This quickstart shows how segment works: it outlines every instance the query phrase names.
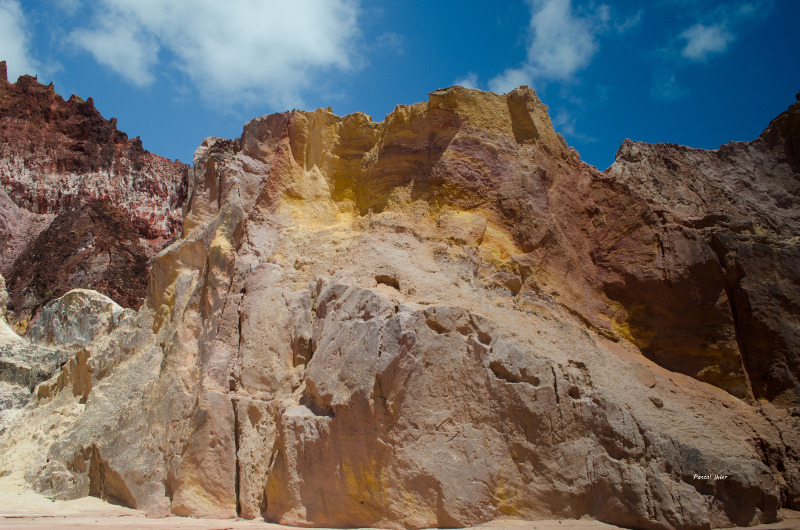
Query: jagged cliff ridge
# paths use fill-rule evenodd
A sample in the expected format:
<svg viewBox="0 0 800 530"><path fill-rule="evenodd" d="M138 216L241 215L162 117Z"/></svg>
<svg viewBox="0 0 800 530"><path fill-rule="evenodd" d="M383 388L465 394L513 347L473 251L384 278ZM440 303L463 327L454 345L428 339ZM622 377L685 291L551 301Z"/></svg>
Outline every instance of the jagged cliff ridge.
<svg viewBox="0 0 800 530"><path fill-rule="evenodd" d="M116 119L107 120L95 109L91 97L86 102L74 95L65 102L55 91L53 85L43 86L32 76L22 76L13 84L8 82L5 62L0 62L0 259L0 272L8 279L11 298L9 305L15 320L27 320L42 304L63 294L72 288L89 287L102 291L129 307L138 308L143 298L147 275L147 263L165 244L180 234L182 226L181 208L186 197L188 167L178 161L171 161L145 151L139 138L131 139L116 128Z"/></svg>
<svg viewBox="0 0 800 530"><path fill-rule="evenodd" d="M470 525L499 517L583 517L637 528L707 528L775 521L780 506L798 508L797 364L791 357L797 319L793 295L797 165L789 147L797 136L797 104L775 121L759 141L729 147L737 156L765 159L788 227L765 223L749 214L764 197L739 192L725 171L715 177L681 164L679 148L625 144L616 162L605 174L580 161L551 126L546 109L528 87L503 96L455 87L432 92L429 101L399 108L376 124L361 113L339 118L328 111L282 113L252 120L237 141L208 138L197 152L182 238L154 259L147 299L138 314L87 345L67 370L37 393L39 401L27 409L28 421L2 440L5 455L18 451L35 432L40 443L8 471L61 498L91 494L159 514L234 516L236 514L299 525L414 527ZM769 310L759 309L758 296L787 292L780 309L796 316L778 331L788 347L772 352L749 344L743 314L769 325ZM658 173L659 179L690 183L698 192L697 208L686 212L668 196L649 189L636 164ZM748 250L788 252L783 270L749 258ZM784 360L786 370L754 371L766 354ZM40 434L36 426L59 417L49 434ZM733 176L754 185L758 172Z"/></svg>

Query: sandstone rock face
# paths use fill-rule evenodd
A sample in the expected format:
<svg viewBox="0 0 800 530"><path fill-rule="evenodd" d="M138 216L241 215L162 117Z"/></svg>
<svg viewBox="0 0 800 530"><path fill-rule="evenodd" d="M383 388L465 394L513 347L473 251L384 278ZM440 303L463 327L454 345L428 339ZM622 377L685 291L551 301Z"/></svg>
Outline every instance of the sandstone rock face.
<svg viewBox="0 0 800 530"><path fill-rule="evenodd" d="M792 337L793 285L784 271L796 267L790 211L784 228L739 230L738 218L673 217L659 201L676 210L683 204L647 191L651 181L635 182L634 159L621 156L606 174L583 163L552 128L545 107L526 86L504 96L456 87L432 92L428 102L398 107L379 124L361 113L338 118L328 110L275 114L250 121L238 140L207 139L197 151L182 238L155 257L142 310L82 347L57 377L40 384L23 421L0 438L0 453L19 451L34 433L43 443L7 472L24 474L37 489L62 499L91 494L157 515L242 516L304 526L454 527L502 518L591 517L617 525L647 528L705 528L775 521L780 507L800 508L800 428L789 346L784 350L788 370L754 373L744 317ZM780 310L791 316L783 332L768 301L780 294ZM50 421L54 435L35 430ZM786 194L798 197L787 179Z"/></svg>
<svg viewBox="0 0 800 530"><path fill-rule="evenodd" d="M65 102L55 91L53 85L43 86L32 76L22 76L12 85L3 74L0 81L0 270L10 282L12 321L26 323L47 302L78 286L97 289L128 307L139 308L143 298L149 260L182 231L182 206L186 197L188 167L178 161L171 161L145 151L139 139L130 139L116 128L116 119L106 120L94 107L91 98L85 102L75 95ZM127 278L119 278L104 271L114 266L132 270ZM91 223L106 222L113 216L112 226L105 230ZM46 236L41 234L55 221L55 225ZM92 218L90 222L80 219L88 216Z"/></svg>
<svg viewBox="0 0 800 530"><path fill-rule="evenodd" d="M747 392L742 386L746 378L755 397L797 404L800 391L800 252L797 237L800 233L800 103L796 103L774 120L759 138L750 143L734 142L711 152L665 144L651 145L627 141L619 149L615 163L606 173L623 183L644 200L657 216L661 259L673 261L665 277L669 292L681 289L694 299L694 309L685 301L670 300L664 289L643 289L635 294L628 284L626 293L606 283L605 291L625 306L634 341L648 355L665 366L722 386L740 396ZM673 343L676 338L687 344L680 331L687 328L693 319L704 351L683 350ZM624 274L639 275L644 262L625 267ZM709 351L721 362L709 362ZM716 363L726 374L712 371ZM651 333L660 327L665 333Z"/></svg>

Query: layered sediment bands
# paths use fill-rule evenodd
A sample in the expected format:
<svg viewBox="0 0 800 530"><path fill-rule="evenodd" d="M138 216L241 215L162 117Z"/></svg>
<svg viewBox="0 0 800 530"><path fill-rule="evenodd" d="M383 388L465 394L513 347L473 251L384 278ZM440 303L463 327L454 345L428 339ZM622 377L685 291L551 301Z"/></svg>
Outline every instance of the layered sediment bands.
<svg viewBox="0 0 800 530"><path fill-rule="evenodd" d="M306 526L450 527L476 524L497 518L593 517L616 525L653 528L705 528L775 521L780 507L799 507L798 420L790 406L797 393L788 352L783 373L755 363L743 329L770 312L758 296L783 296L780 310L796 319L783 269L795 263L787 233L747 233L734 217L684 218L665 209L673 199L647 195L648 180L639 183L624 145L616 165L604 174L583 163L552 128L544 106L526 86L503 96L455 87L431 93L429 101L399 108L377 124L361 113L339 118L326 109L269 115L249 122L238 140L206 139L196 153L182 238L154 258L145 306L116 330L85 347L87 367L96 366L83 412L28 469L29 480L54 496L73 497L101 491L91 484L114 484L108 495L154 514L263 517L271 521ZM44 417L73 402L62 392L31 411ZM1 441L5 452L24 442L23 430Z"/></svg>
<svg viewBox="0 0 800 530"><path fill-rule="evenodd" d="M180 235L182 228L182 208L187 192L188 166L178 161L168 160L144 150L139 138L130 139L116 127L116 119L106 120L95 108L91 97L86 102L74 95L66 101L57 94L53 85L44 86L31 76L21 76L14 84L7 82L4 61L0 70L0 271L9 280L11 320L20 325L21 332L40 306L76 287L98 289L128 307L138 308L142 303L149 262L166 244ZM98 211L98 201L105 203L103 210L116 210L112 231L125 234L119 247L120 237L89 236L89 245L76 251L74 232L58 234L56 241L51 236L63 225L74 222L74 217ZM81 279L69 270L56 279L54 272L29 278L34 269L61 269L66 261L73 270L76 260L85 271ZM97 270L116 265L132 269L124 279L116 278L113 286ZM91 242L104 247L105 259L93 252ZM55 218L59 219L48 235L41 235ZM112 263L95 263L101 258Z"/></svg>
<svg viewBox="0 0 800 530"><path fill-rule="evenodd" d="M4 76L0 81L0 133L4 141L0 144L2 186L17 205L36 213L56 213L73 208L91 199L108 199L116 206L126 209L132 223L140 229L142 236L148 239L161 238L168 240L181 231L181 206L186 194L187 166L177 161L168 160L144 150L139 138L131 139L116 128L116 119L106 120L95 108L90 97L86 102L74 95L66 102L56 93L53 85L44 86L31 76L22 76L12 85Z"/></svg>

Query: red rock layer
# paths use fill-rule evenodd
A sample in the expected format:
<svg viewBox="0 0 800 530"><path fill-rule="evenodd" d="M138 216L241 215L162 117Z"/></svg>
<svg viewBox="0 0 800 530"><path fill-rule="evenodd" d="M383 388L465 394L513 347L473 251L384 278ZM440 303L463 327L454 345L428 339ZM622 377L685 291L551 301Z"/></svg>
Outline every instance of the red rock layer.
<svg viewBox="0 0 800 530"><path fill-rule="evenodd" d="M124 307L137 309L141 306L146 288L149 262L146 250L140 243L138 235L122 211L109 205L108 201L94 200L77 209L62 212L32 242L18 257L7 280L10 294L10 308L18 313L34 314L41 306L75 288L89 288L104 293Z"/></svg>
<svg viewBox="0 0 800 530"><path fill-rule="evenodd" d="M12 302L10 308L17 318L39 306L54 295L76 287L96 288L127 307L138 307L142 300L142 285L146 282L147 266L135 267L126 276L127 287L88 283L89 276L62 275L64 269L76 263L42 261L41 255L82 260L85 255L75 251L70 238L60 239L61 225L52 228L59 237L47 236L47 249L36 247L45 240L35 238L56 215L67 215L60 223L71 224L74 216L98 211L99 206L85 207L89 202L104 200L103 210L115 210L114 225L95 232L100 247L114 255L111 248L122 240L125 244L117 250L123 254L130 254L137 263L141 254L150 259L168 242L180 235L182 228L182 207L186 197L188 166L145 151L139 138L130 139L116 127L116 119L106 120L95 107L91 98L85 101L74 95L65 101L52 86L41 85L33 76L22 76L13 84L7 81L4 61L0 67L0 200L4 202L0 214L0 272L9 278ZM47 279L34 280L37 267L48 271ZM103 235L114 233L110 240L102 240ZM131 241L131 234L141 241Z"/></svg>
<svg viewBox="0 0 800 530"><path fill-rule="evenodd" d="M46 87L30 76L22 76L12 85L4 78L0 79L0 182L15 203L37 213L57 213L95 198L104 198L128 213L131 221L145 239L171 238L180 233L182 225L181 207L186 195L187 166L181 162L168 160L144 150L139 138L131 139L116 128L116 119L106 120L95 108L91 97L86 102L74 95L66 102L56 93L52 84Z"/></svg>

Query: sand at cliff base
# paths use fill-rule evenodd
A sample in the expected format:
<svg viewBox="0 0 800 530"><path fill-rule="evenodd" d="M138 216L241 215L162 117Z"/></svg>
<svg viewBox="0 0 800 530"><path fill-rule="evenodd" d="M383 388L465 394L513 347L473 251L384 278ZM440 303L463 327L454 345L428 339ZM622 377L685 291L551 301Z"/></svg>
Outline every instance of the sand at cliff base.
<svg viewBox="0 0 800 530"><path fill-rule="evenodd" d="M158 519L148 518L140 511L111 504L94 497L87 497L69 501L53 500L28 489L17 479L3 476L0 480L0 528L27 529L62 529L97 528L130 529L195 529L212 530L255 529L276 530L293 528L261 521L221 519L206 519L179 517L171 517ZM497 520L474 528L481 528L494 530L511 529L515 530L530 529L552 530L583 529L610 529L619 527L591 520L558 520L532 521ZM800 512L784 510L782 514L785 520L781 523L751 527L753 529L800 529Z"/></svg>

